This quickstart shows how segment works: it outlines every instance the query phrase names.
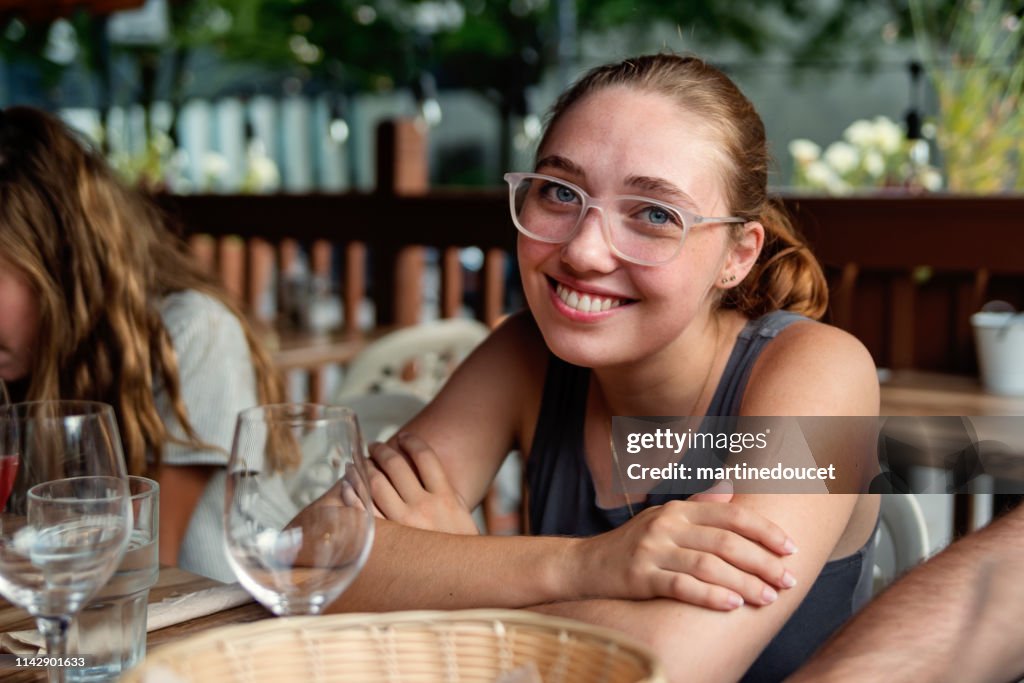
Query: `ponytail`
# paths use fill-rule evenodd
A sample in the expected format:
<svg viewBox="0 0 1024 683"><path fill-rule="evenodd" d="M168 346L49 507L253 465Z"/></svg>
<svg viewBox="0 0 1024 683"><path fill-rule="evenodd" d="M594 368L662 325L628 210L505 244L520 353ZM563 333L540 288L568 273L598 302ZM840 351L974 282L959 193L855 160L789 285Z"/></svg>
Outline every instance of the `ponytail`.
<svg viewBox="0 0 1024 683"><path fill-rule="evenodd" d="M815 319L822 318L828 303L827 284L821 267L804 240L792 223L785 209L777 199L768 199L758 217L765 230L765 241L757 262L741 284L727 291L722 302L723 307L737 309L748 317L755 318L774 310L787 310Z"/></svg>

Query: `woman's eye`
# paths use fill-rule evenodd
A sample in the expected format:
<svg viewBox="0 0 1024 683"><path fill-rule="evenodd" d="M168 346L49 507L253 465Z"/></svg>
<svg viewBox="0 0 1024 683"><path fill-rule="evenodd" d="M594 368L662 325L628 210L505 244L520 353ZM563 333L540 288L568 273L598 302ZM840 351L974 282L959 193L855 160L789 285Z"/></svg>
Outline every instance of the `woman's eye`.
<svg viewBox="0 0 1024 683"><path fill-rule="evenodd" d="M544 182L539 188L539 194L547 200L562 203L571 203L579 201L578 193L566 185L554 182Z"/></svg>
<svg viewBox="0 0 1024 683"><path fill-rule="evenodd" d="M565 202L571 202L576 200L576 193L568 187L562 186L555 186L554 193L555 197L558 201Z"/></svg>
<svg viewBox="0 0 1024 683"><path fill-rule="evenodd" d="M656 225L664 225L669 223L676 222L675 218L672 213L662 207L654 206L647 206L638 213L640 217L650 223Z"/></svg>

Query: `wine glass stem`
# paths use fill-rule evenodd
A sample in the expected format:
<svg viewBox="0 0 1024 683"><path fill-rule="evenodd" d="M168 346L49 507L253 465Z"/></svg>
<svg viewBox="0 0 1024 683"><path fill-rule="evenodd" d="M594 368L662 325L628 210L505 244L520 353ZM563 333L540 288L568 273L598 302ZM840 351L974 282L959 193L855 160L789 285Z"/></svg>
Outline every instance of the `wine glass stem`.
<svg viewBox="0 0 1024 683"><path fill-rule="evenodd" d="M47 653L46 657L65 657L67 653L67 634L71 621L70 617L62 616L60 617L37 617L37 626L45 640ZM47 666L49 683L65 683L65 666Z"/></svg>

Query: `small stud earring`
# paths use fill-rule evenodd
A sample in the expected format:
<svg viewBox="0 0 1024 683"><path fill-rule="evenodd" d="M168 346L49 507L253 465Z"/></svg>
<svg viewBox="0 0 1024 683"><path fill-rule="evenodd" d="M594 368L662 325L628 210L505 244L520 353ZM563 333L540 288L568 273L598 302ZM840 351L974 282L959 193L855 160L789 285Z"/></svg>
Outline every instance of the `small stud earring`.
<svg viewBox="0 0 1024 683"><path fill-rule="evenodd" d="M732 282L736 280L736 276L737 275L733 274L725 278L724 276L721 280L722 285L723 284L727 284Z"/></svg>

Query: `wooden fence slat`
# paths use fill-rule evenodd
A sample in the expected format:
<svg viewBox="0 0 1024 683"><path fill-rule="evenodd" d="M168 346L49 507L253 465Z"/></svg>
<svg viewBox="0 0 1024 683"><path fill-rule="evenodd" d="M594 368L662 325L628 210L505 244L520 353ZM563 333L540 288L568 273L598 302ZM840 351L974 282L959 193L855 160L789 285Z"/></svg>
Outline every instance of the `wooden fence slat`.
<svg viewBox="0 0 1024 683"><path fill-rule="evenodd" d="M343 327L348 333L359 329L360 323L359 316L362 304L366 294L365 288L366 278L366 258L367 252L365 242L351 242L345 246L345 260L342 289L344 322Z"/></svg>
<svg viewBox="0 0 1024 683"><path fill-rule="evenodd" d="M493 327L497 324L503 314L505 274L505 253L499 249L493 248L486 250L482 274L482 319L488 325Z"/></svg>
<svg viewBox="0 0 1024 683"><path fill-rule="evenodd" d="M461 263L459 249L455 247L446 247L442 252L440 261L441 275L441 318L457 318L461 312L464 290L464 280Z"/></svg>
<svg viewBox="0 0 1024 683"><path fill-rule="evenodd" d="M914 317L915 306L914 302L916 285L910 273L895 276L890 284L891 292L891 301L889 315L889 364L894 369L910 368L914 367L914 336L915 332Z"/></svg>

